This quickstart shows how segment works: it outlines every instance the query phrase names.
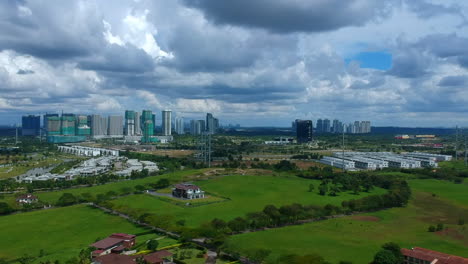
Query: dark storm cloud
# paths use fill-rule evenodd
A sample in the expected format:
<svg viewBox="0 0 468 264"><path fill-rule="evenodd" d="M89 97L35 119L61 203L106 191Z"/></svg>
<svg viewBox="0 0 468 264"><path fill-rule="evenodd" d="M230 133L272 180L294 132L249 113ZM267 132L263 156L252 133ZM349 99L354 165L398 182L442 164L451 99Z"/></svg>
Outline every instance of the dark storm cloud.
<svg viewBox="0 0 468 264"><path fill-rule="evenodd" d="M31 70L25 70L21 69L17 71L17 74L21 75L32 74L35 72Z"/></svg>
<svg viewBox="0 0 468 264"><path fill-rule="evenodd" d="M360 26L380 15L384 14L388 11L387 6L388 1L358 0L350 0L346 1L338 0L317 1L303 0L258 0L254 1L250 0L221 1L217 0L184 0L186 5L202 10L207 18L218 24L229 24L250 27L262 28L274 32L284 33L297 32L318 32L334 30L342 27L351 26Z"/></svg>
<svg viewBox="0 0 468 264"><path fill-rule="evenodd" d="M438 84L440 86L450 86L448 87L456 86L460 86L468 84L468 76L464 75L465 76L449 76L442 78Z"/></svg>
<svg viewBox="0 0 468 264"><path fill-rule="evenodd" d="M102 52L82 60L79 64L82 69L101 71L118 72L116 73L125 72L134 72L132 73L150 71L154 68L154 60L146 53L142 50L130 44L124 46L120 46L115 44L109 44L104 48Z"/></svg>
<svg viewBox="0 0 468 264"><path fill-rule="evenodd" d="M48 59L65 59L89 55L92 49L100 47L103 43L103 36L102 38L103 27L101 17L97 15L96 10L93 5L85 3L80 3L72 1L55 1L55 4L50 1L34 1L30 2L18 1L0 1L0 29L2 33L0 36L0 50L10 49L20 53L32 55L36 57ZM80 12L73 13L69 10L80 10Z"/></svg>
<svg viewBox="0 0 468 264"><path fill-rule="evenodd" d="M466 19L461 11L462 9L459 5L455 4L447 6L428 2L423 0L419 1L409 0L404 3L409 6L411 11L415 12L415 13L424 18L429 18L435 16L447 14L454 14Z"/></svg>

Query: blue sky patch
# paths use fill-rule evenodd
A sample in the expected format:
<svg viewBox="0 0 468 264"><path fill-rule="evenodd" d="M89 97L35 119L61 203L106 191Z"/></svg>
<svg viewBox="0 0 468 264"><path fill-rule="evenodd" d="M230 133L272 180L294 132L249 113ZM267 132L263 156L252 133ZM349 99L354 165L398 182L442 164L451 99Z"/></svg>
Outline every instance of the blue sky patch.
<svg viewBox="0 0 468 264"><path fill-rule="evenodd" d="M363 68L369 68L381 70L389 70L392 66L392 54L391 54L387 52L361 52L351 58L345 59L346 63L348 64L352 61L357 61L360 63L360 67Z"/></svg>

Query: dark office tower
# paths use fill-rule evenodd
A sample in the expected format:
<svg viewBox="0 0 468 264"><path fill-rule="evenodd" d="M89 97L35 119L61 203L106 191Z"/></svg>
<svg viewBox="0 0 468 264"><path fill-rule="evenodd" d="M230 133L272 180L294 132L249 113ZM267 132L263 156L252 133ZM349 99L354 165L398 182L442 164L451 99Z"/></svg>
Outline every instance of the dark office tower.
<svg viewBox="0 0 468 264"><path fill-rule="evenodd" d="M316 131L317 133L321 133L324 132L323 129L323 121L322 119L318 119L316 125Z"/></svg>
<svg viewBox="0 0 468 264"><path fill-rule="evenodd" d="M214 134L215 132L215 119L211 113L207 113L206 118L206 131L211 134Z"/></svg>
<svg viewBox="0 0 468 264"><path fill-rule="evenodd" d="M324 119L323 122L323 128L322 132L326 133L330 133L331 131L331 127L330 120L328 119Z"/></svg>
<svg viewBox="0 0 468 264"><path fill-rule="evenodd" d="M296 120L296 125L297 133L296 131L297 137L297 142L300 143L307 143L312 141L313 128L312 121L310 120Z"/></svg>
<svg viewBox="0 0 468 264"><path fill-rule="evenodd" d="M22 119L22 135L25 136L38 136L40 133L40 116L29 115L27 116L23 116Z"/></svg>

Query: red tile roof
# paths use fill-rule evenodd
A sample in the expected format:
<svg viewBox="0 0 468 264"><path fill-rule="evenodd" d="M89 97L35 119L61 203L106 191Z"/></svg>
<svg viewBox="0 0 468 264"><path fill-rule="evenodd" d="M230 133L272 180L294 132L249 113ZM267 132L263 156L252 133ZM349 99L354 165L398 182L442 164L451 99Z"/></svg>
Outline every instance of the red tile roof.
<svg viewBox="0 0 468 264"><path fill-rule="evenodd" d="M122 238L117 238L109 237L102 240L96 242L91 245L91 246L96 248L99 249L107 249L118 245L124 241Z"/></svg>
<svg viewBox="0 0 468 264"><path fill-rule="evenodd" d="M115 233L110 236L111 237L116 238L120 238L128 240L134 239L136 236L131 234L119 233Z"/></svg>
<svg viewBox="0 0 468 264"><path fill-rule="evenodd" d="M17 200L23 199L27 199L36 200L38 199L37 196L35 196L31 194L25 194L20 196L19 197L18 195Z"/></svg>
<svg viewBox="0 0 468 264"><path fill-rule="evenodd" d="M199 187L195 185L191 184L176 184L175 187L176 189L189 190L195 190L199 189Z"/></svg>
<svg viewBox="0 0 468 264"><path fill-rule="evenodd" d="M129 256L125 255L115 254L107 254L109 255L100 256L95 258L94 260L102 264L135 264L134 257Z"/></svg>
<svg viewBox="0 0 468 264"><path fill-rule="evenodd" d="M435 263L440 264L468 264L468 258L465 258L457 256L447 254L427 249L423 248L415 247L411 249L401 249L402 254L405 256L412 257L414 258L432 262L436 259L439 260Z"/></svg>

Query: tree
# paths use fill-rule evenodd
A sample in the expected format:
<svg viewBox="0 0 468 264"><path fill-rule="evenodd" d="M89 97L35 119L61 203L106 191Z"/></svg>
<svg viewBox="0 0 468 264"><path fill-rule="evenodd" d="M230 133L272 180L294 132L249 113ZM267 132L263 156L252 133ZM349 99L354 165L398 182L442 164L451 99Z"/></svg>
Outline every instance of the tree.
<svg viewBox="0 0 468 264"><path fill-rule="evenodd" d="M157 240L153 239L149 241L148 241L147 245L147 249L153 251L155 251L157 248L159 244Z"/></svg>
<svg viewBox="0 0 468 264"><path fill-rule="evenodd" d="M404 258L401 252L401 248L397 243L393 242L387 242L389 243L385 243L382 247L382 249L386 250L391 251L396 258L397 259L397 263L403 263L404 259Z"/></svg>
<svg viewBox="0 0 468 264"><path fill-rule="evenodd" d="M57 205L61 206L65 206L74 204L78 202L78 200L73 194L69 193L64 193L58 200Z"/></svg>
<svg viewBox="0 0 468 264"><path fill-rule="evenodd" d="M6 203L4 202L0 202L0 215L7 214L8 214L14 211L12 207Z"/></svg>
<svg viewBox="0 0 468 264"><path fill-rule="evenodd" d="M384 249L383 249L379 251L378 251L374 257L373 264L399 264L398 260L395 256L392 251Z"/></svg>
<svg viewBox="0 0 468 264"><path fill-rule="evenodd" d="M318 190L319 188L319 194L323 196L324 195L328 192L328 186L327 184L323 184L323 183L319 186Z"/></svg>
<svg viewBox="0 0 468 264"><path fill-rule="evenodd" d="M432 225L428 227L428 231L431 232L435 232L436 231L436 227Z"/></svg>
<svg viewBox="0 0 468 264"><path fill-rule="evenodd" d="M312 192L314 190L314 186L311 182L311 184L309 184L309 192Z"/></svg>
<svg viewBox="0 0 468 264"><path fill-rule="evenodd" d="M170 183L168 179L164 178L160 179L155 183L157 184L154 184L154 188L159 189L165 188L171 185L170 184Z"/></svg>
<svg viewBox="0 0 468 264"><path fill-rule="evenodd" d="M436 229L438 231L440 231L444 229L444 225L442 223L438 223Z"/></svg>
<svg viewBox="0 0 468 264"><path fill-rule="evenodd" d="M142 185L137 185L134 187L137 192L142 192L147 189L146 188L146 187Z"/></svg>

